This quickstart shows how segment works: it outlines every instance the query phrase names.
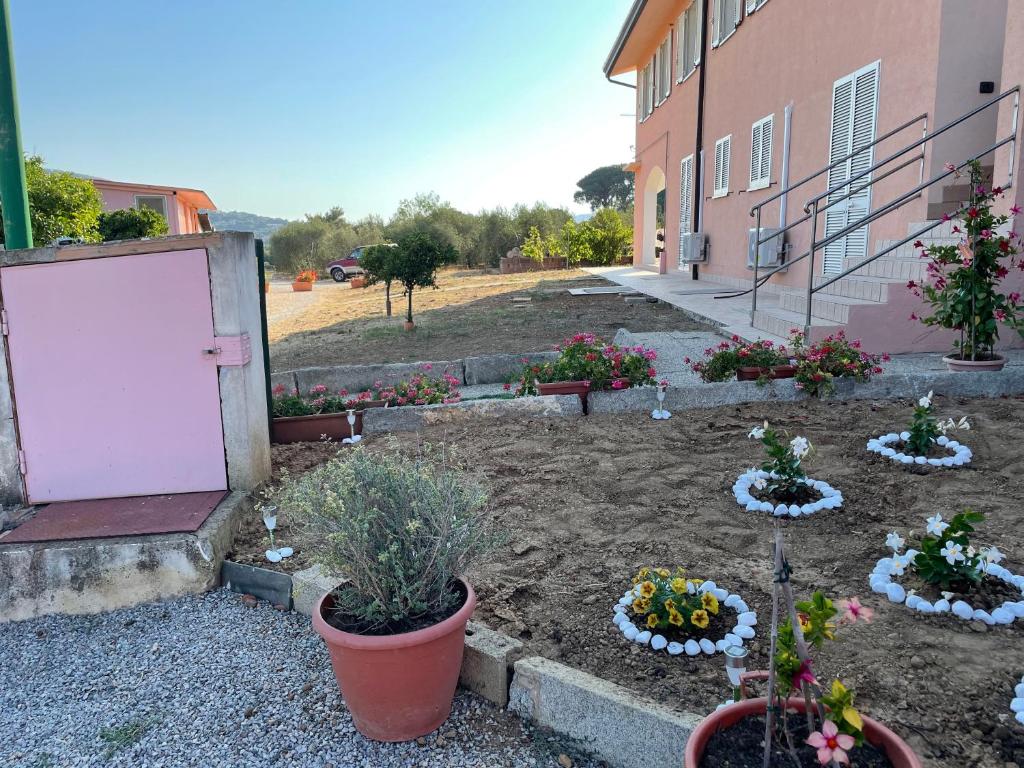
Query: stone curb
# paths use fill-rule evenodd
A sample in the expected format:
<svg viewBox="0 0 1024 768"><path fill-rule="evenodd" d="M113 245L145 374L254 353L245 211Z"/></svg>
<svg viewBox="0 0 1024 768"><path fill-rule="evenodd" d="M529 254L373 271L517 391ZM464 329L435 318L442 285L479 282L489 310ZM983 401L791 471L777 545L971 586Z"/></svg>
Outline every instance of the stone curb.
<svg viewBox="0 0 1024 768"><path fill-rule="evenodd" d="M693 714L673 711L653 701L643 699L623 687L542 657L529 657L515 662L515 674L511 685L509 709L539 727L548 728L569 739L576 748L601 758L616 768L650 768L654 766L677 766L682 764L686 740L704 717Z"/></svg>
<svg viewBox="0 0 1024 768"><path fill-rule="evenodd" d="M578 397L574 395L518 398L512 399L490 399L474 400L457 403L409 407L366 409L363 416L363 435L370 435L391 432L415 431L426 426L436 424L452 424L470 422L482 417L527 416L539 418L577 416L582 415L582 407Z"/></svg>

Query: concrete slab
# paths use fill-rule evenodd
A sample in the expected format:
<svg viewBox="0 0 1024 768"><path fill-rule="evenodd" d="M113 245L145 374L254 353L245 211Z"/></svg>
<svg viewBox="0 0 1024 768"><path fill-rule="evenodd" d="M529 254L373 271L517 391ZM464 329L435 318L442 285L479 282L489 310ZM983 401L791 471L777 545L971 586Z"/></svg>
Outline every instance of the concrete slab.
<svg viewBox="0 0 1024 768"><path fill-rule="evenodd" d="M0 622L27 619L55 613L76 614L98 613L162 599L206 591L217 584L223 559L232 544L233 534L241 515L250 509L250 502L243 492L233 492L217 507L198 531L190 533L39 543L0 545Z"/></svg>
<svg viewBox="0 0 1024 768"><path fill-rule="evenodd" d="M517 377L521 373L525 360L530 363L552 361L558 357L558 353L554 351L544 351L520 354L507 354L469 357L464 360L464 381L467 386L496 383L503 383Z"/></svg>
<svg viewBox="0 0 1024 768"><path fill-rule="evenodd" d="M675 712L653 701L642 699L623 687L541 657L531 657L517 661L510 693L509 709L538 726L550 729L573 742L575 746L606 761L616 768L650 768L654 766L676 766L682 764L686 740L703 718L693 714Z"/></svg>
<svg viewBox="0 0 1024 768"><path fill-rule="evenodd" d="M363 419L363 435L370 435L391 432L415 431L426 425L472 421L480 418L509 416L543 418L582 415L582 406L577 396L557 396L531 397L511 399L494 399L467 401L453 404L443 404L414 407L385 408L366 409Z"/></svg>
<svg viewBox="0 0 1024 768"><path fill-rule="evenodd" d="M511 679L511 666L522 651L522 643L506 635L492 630L481 624L470 621L467 627L465 651L460 676L460 685L480 695L501 707L507 706L509 701L509 690Z"/></svg>

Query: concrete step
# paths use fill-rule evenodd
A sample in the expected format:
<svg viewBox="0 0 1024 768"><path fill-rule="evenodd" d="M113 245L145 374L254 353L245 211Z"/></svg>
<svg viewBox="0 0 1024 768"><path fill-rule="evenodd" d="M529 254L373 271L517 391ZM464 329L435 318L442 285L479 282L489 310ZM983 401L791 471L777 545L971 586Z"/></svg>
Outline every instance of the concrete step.
<svg viewBox="0 0 1024 768"><path fill-rule="evenodd" d="M820 295L841 296L884 303L888 298L888 287L898 282L888 278L864 276L855 273L852 275L841 279L821 290ZM820 276L815 278L815 286L821 285L827 280L829 276Z"/></svg>
<svg viewBox="0 0 1024 768"><path fill-rule="evenodd" d="M788 338L793 329L802 329L805 321L805 315L790 310L786 310L779 307L772 307L756 310L754 314L753 327L779 337ZM812 326L830 328L835 328L838 324L812 316Z"/></svg>
<svg viewBox="0 0 1024 768"><path fill-rule="evenodd" d="M879 302L837 295L830 295L816 294L813 298L811 307L812 317L816 317L838 324L846 324L849 320L850 307L865 305L879 306ZM802 291L793 291L780 294L779 301L779 307L802 315L806 313L807 302L806 293Z"/></svg>
<svg viewBox="0 0 1024 768"><path fill-rule="evenodd" d="M951 201L942 201L944 202L929 203L927 207L927 216L931 219L938 219L944 216L952 216L958 212L963 206L963 202Z"/></svg>
<svg viewBox="0 0 1024 768"><path fill-rule="evenodd" d="M929 237L938 238L951 238L956 237L951 230L955 226L959 226L963 229L963 222L960 220L950 220L945 222L941 221L941 215L927 221L912 222L908 226L907 235L911 234L920 230L928 225L936 225L927 233Z"/></svg>
<svg viewBox="0 0 1024 768"><path fill-rule="evenodd" d="M912 259L883 257L871 262L865 263L851 276L866 277L886 278L894 282L905 282L912 279L920 281L925 275L927 261L919 258ZM844 259L844 270L863 263L856 260Z"/></svg>

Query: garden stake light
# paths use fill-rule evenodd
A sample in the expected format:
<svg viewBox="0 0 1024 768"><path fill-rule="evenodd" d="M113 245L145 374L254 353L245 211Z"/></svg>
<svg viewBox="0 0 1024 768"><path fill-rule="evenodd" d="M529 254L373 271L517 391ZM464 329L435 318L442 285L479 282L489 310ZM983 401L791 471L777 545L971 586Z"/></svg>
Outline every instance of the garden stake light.
<svg viewBox="0 0 1024 768"><path fill-rule="evenodd" d="M740 701L740 690L741 676L746 672L746 658L748 654L747 649L741 646L730 646L725 651L726 671L731 684L733 687L733 701Z"/></svg>
<svg viewBox="0 0 1024 768"><path fill-rule="evenodd" d="M656 420L665 420L671 418L672 413L664 408L664 403L668 382L663 379L657 386L656 393L656 397L658 404L657 408L651 412L651 417Z"/></svg>
<svg viewBox="0 0 1024 768"><path fill-rule="evenodd" d="M347 420L349 427L350 436L343 439L342 444L354 444L361 441L361 435L355 434L355 427L356 417L354 408L347 411Z"/></svg>

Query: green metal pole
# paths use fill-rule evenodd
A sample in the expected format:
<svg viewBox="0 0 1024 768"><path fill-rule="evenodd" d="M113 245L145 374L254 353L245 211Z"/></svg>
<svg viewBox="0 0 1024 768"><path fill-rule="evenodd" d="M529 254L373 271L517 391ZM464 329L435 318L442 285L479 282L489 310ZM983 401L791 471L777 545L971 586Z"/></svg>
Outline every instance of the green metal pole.
<svg viewBox="0 0 1024 768"><path fill-rule="evenodd" d="M261 342L263 350L265 388L268 416L268 424L272 425L273 417L273 397L271 383L271 377L267 319L265 286L266 282L264 241L259 238L255 238L255 250L258 266L259 288L259 298L261 318Z"/></svg>
<svg viewBox="0 0 1024 768"><path fill-rule="evenodd" d="M2 28L0 39L0 203L2 207L5 246L8 250L33 247L26 179L18 110L10 16L9 0L0 0L0 21Z"/></svg>

